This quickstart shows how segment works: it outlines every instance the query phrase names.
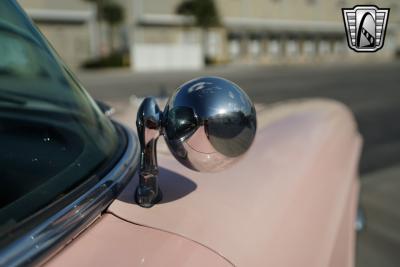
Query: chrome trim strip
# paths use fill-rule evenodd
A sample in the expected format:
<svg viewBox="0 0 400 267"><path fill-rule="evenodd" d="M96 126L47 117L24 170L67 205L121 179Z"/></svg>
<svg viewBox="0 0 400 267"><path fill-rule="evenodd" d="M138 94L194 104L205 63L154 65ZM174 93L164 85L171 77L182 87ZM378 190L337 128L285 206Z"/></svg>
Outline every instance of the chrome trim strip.
<svg viewBox="0 0 400 267"><path fill-rule="evenodd" d="M121 159L109 173L98 183L92 188L72 203L52 216L22 237L0 251L0 266L23 266L43 263L72 240L98 218L98 217L117 196L133 176L139 164L139 150L137 136L132 130L122 127L125 131L127 136L127 147Z"/></svg>

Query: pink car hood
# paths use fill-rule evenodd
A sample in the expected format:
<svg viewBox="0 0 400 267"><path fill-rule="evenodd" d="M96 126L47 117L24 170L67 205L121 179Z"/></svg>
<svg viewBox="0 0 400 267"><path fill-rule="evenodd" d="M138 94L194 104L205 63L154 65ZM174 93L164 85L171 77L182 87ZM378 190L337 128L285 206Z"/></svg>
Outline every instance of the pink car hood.
<svg viewBox="0 0 400 267"><path fill-rule="evenodd" d="M127 222L168 232L206 247L225 258L235 266L353 266L354 231L353 227L358 189L357 175L358 159L361 146L361 139L357 131L353 117L346 107L336 102L324 100L313 100L281 104L259 113L259 129L253 146L240 162L231 168L220 173L208 174L193 172L182 166L169 155L159 155L160 175L160 183L164 196L163 201L150 209L139 208L133 201L138 178L134 178L116 201L109 207L108 212ZM112 256L112 250L119 249L114 245L109 244ZM63 253L55 257L62 261ZM98 258L106 257L99 253ZM122 228L114 231L126 231ZM120 244L126 247L129 243Z"/></svg>

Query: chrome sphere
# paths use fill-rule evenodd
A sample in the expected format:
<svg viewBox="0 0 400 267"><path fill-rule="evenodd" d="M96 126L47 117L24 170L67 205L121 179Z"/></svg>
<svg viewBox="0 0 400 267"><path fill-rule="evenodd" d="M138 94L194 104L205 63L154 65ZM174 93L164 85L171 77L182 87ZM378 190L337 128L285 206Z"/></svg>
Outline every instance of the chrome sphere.
<svg viewBox="0 0 400 267"><path fill-rule="evenodd" d="M234 83L220 77L202 77L190 81L179 87L170 98L165 108L163 121L164 127L164 137L169 148L176 159L190 169L203 172L215 172L223 169L235 162L248 150L254 139L256 131L256 114L254 106L244 91Z"/></svg>

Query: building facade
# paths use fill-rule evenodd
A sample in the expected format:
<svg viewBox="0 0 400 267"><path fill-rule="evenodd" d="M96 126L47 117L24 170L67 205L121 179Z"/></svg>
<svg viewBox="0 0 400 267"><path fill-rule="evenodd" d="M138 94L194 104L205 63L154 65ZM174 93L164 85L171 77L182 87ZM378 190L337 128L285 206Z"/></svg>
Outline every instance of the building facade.
<svg viewBox="0 0 400 267"><path fill-rule="evenodd" d="M373 57L377 60L392 58L398 49L400 42L399 28L400 24L400 3L396 0L367 1L363 0L215 0L222 23L222 27L210 29L206 32L193 26L194 18L176 15L176 9L182 0L113 0L125 8L125 21L119 32L119 45L130 54L132 70L197 69L204 66L204 56L214 63L247 64L277 64L353 60ZM22 5L66 61L76 67L83 59L99 55L106 50L105 34L99 34L95 8L84 0L19 0ZM372 4L385 8L391 8L384 49L372 55L355 53L348 48L343 22L341 9L359 4Z"/></svg>
<svg viewBox="0 0 400 267"><path fill-rule="evenodd" d="M98 37L98 32L96 18L96 10L94 6L85 1L79 0L18 0L19 3L43 33L63 59L67 65L73 68L78 68L83 61L95 56L99 53L100 47Z"/></svg>
<svg viewBox="0 0 400 267"><path fill-rule="evenodd" d="M378 60L392 58L398 48L400 43L398 31L399 21L399 5L397 0L390 0L376 1L376 5L391 9L389 25L384 49L373 55L357 54L348 48L342 16L342 8L363 4L371 4L372 1L354 0L215 0L223 23L223 31L211 31L206 46L206 54L211 57L215 57L217 61L229 62L235 64L264 64L301 63L308 62L354 60L374 57ZM178 26L188 22L182 17L175 15L176 6L182 1L176 0L167 0L163 1L151 0L134 0L134 6L138 7L134 23L137 32L147 32L162 30L164 35L169 35L165 28L178 30ZM133 40L133 42L147 42L146 38ZM166 39L160 34L160 41ZM158 41L153 38L150 42Z"/></svg>

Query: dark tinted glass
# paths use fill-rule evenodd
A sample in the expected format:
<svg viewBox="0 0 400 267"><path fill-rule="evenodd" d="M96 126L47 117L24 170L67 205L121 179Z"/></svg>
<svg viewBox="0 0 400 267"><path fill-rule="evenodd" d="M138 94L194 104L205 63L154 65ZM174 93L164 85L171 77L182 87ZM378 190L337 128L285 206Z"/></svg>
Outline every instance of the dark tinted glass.
<svg viewBox="0 0 400 267"><path fill-rule="evenodd" d="M168 125L166 133L168 139L173 140L184 138L192 134L197 128L197 120L194 113L193 109L185 107L175 107L167 112L167 121Z"/></svg>
<svg viewBox="0 0 400 267"><path fill-rule="evenodd" d="M247 151L251 144L255 136L255 134L256 122L255 117L248 115L246 116L243 112L237 111L239 112L232 112L228 114L219 115L215 116L207 121L208 126L207 128L207 135L211 143L217 151L224 155L231 157L238 157Z"/></svg>
<svg viewBox="0 0 400 267"><path fill-rule="evenodd" d="M61 62L37 30L14 1L4 0L0 2L0 184L0 236L14 227L22 220L63 196L75 187L85 181L115 154L118 144L116 131L109 119L103 115L92 100Z"/></svg>

